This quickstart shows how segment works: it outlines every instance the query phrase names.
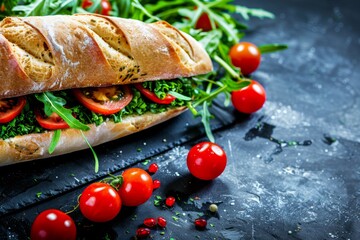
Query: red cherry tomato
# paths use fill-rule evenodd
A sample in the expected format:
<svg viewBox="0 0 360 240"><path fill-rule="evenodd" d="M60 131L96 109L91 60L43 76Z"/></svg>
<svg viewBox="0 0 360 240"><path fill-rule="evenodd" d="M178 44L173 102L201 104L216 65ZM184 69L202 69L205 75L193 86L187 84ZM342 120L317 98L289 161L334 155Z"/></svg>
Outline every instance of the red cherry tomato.
<svg viewBox="0 0 360 240"><path fill-rule="evenodd" d="M36 217L33 223L31 228L31 232L30 236L31 240L76 240L76 226L73 220L70 216L59 210L54 209L50 209L42 212Z"/></svg>
<svg viewBox="0 0 360 240"><path fill-rule="evenodd" d="M195 25L195 29L202 29L204 31L211 31L212 29L211 22L209 17L208 14L204 12L204 13L201 14Z"/></svg>
<svg viewBox="0 0 360 240"><path fill-rule="evenodd" d="M123 203L123 205L128 206L138 206L144 203L151 197L153 190L153 181L151 177L145 170L138 168L129 168L123 172L122 176L123 178L123 182L118 191Z"/></svg>
<svg viewBox="0 0 360 240"><path fill-rule="evenodd" d="M163 217L159 216L157 219L157 221L158 225L162 228L165 228L167 224L167 220Z"/></svg>
<svg viewBox="0 0 360 240"><path fill-rule="evenodd" d="M101 8L100 14L108 16L110 15L110 11L112 10L111 2L110 4L109 0L101 0L100 7L101 5L100 10ZM86 9L92 6L93 2L92 0L84 0L82 3L82 8ZM96 10L95 12L97 13L100 11Z"/></svg>
<svg viewBox="0 0 360 240"><path fill-rule="evenodd" d="M232 46L229 52L230 57L232 64L236 67L240 68L242 74L244 75L248 75L255 71L259 66L261 61L261 55L260 51L257 47L257 46L251 43L247 42L241 42Z"/></svg>
<svg viewBox="0 0 360 240"><path fill-rule="evenodd" d="M253 79L250 84L247 86L241 89L232 92L231 97L232 103L235 108L240 112L244 113L249 114L253 113L261 109L266 100L266 92L262 85Z"/></svg>
<svg viewBox="0 0 360 240"><path fill-rule="evenodd" d="M53 113L48 117L41 113L42 112L38 109L36 109L35 112L35 117L40 126L41 126L46 129L50 130L63 129L69 128L69 126L58 114L54 113Z"/></svg>
<svg viewBox="0 0 360 240"><path fill-rule="evenodd" d="M152 92L148 89L144 88L142 84L140 83L136 83L138 84L134 84L134 87L138 90L139 90L141 94L145 96L147 98L156 103L161 104L169 104L175 100L177 98L169 94L166 95L164 99L160 99L156 94Z"/></svg>
<svg viewBox="0 0 360 240"><path fill-rule="evenodd" d="M202 180L210 180L214 179L220 175L225 169L227 162L227 157L224 150L218 145L214 143L210 142L201 142L192 147L189 152L187 158L187 165L189 170L192 175Z"/></svg>
<svg viewBox="0 0 360 240"><path fill-rule="evenodd" d="M176 199L172 196L170 196L166 198L165 201L165 205L168 207L173 207L176 201Z"/></svg>
<svg viewBox="0 0 360 240"><path fill-rule="evenodd" d="M0 124L3 124L12 121L15 117L19 115L26 104L26 98L24 97L20 97L16 98L0 99Z"/></svg>
<svg viewBox="0 0 360 240"><path fill-rule="evenodd" d="M93 112L105 115L113 114L118 112L125 107L130 103L133 97L131 90L128 86L122 85L124 86L120 86L102 87L94 88L74 89L73 92L78 101Z"/></svg>
<svg viewBox="0 0 360 240"><path fill-rule="evenodd" d="M150 166L148 167L148 171L150 174L154 174L158 171L159 167L156 163L154 163L150 164Z"/></svg>
<svg viewBox="0 0 360 240"><path fill-rule="evenodd" d="M88 219L94 222L106 222L111 220L115 218L121 210L122 202L119 195L115 189L111 186L109 184L97 182L98 183L93 183L86 187L82 193L79 201L79 205L81 213Z"/></svg>

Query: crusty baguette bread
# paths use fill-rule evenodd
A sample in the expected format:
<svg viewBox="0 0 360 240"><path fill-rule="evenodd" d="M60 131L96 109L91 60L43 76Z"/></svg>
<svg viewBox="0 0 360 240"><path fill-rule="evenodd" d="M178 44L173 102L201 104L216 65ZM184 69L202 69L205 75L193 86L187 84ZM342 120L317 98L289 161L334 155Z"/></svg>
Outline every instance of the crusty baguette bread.
<svg viewBox="0 0 360 240"><path fill-rule="evenodd" d="M50 155L48 151L54 132L50 131L43 133L38 133L15 137L4 140L0 140L0 166L8 165L36 159L41 159L73 152L89 148L82 135L79 129L71 129L62 130L60 140L56 147L55 151ZM178 115L187 109L184 107L179 107L158 114L148 113L142 115L126 116L121 123L116 123L109 121L105 122L98 126L90 125L90 130L83 132L91 145L94 146L120 138L145 129L165 121Z"/></svg>
<svg viewBox="0 0 360 240"><path fill-rule="evenodd" d="M93 14L82 14L84 15L29 17L25 18L7 17L0 22L0 99L5 98L39 92L93 86L104 86L118 84L126 84L153 80L192 76L209 72L212 68L211 60L200 44L188 35L180 31L163 21L149 24L134 20L111 17Z"/></svg>

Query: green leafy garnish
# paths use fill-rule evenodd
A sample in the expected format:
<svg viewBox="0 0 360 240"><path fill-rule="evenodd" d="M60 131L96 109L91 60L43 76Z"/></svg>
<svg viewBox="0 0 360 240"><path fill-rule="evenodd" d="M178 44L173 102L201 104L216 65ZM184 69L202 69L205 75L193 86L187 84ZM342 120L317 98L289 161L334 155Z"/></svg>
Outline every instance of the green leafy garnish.
<svg viewBox="0 0 360 240"><path fill-rule="evenodd" d="M50 145L48 149L49 154L52 154L54 151L60 139L61 134L61 130L59 129L58 129L54 131L53 134L52 141L51 139Z"/></svg>
<svg viewBox="0 0 360 240"><path fill-rule="evenodd" d="M284 44L268 44L264 45L258 46L258 48L262 54L267 53L276 52L282 50L284 50L288 48L288 46Z"/></svg>
<svg viewBox="0 0 360 240"><path fill-rule="evenodd" d="M49 116L54 112L58 114L71 128L73 128L85 131L91 129L86 125L80 122L80 121L73 117L72 112L71 110L64 107L66 103L64 99L60 97L56 97L53 93L49 92L43 92L45 93L40 93L35 95L38 100L44 103L44 111L47 116Z"/></svg>
<svg viewBox="0 0 360 240"><path fill-rule="evenodd" d="M81 132L82 136L85 142L86 142L90 149L93 155L94 159L94 170L96 174L99 170L99 161L96 153L86 137L83 132L82 130Z"/></svg>
<svg viewBox="0 0 360 240"><path fill-rule="evenodd" d="M177 98L178 99L186 101L190 101L192 100L191 97L186 96L179 93L173 91L169 91L168 93L173 96Z"/></svg>

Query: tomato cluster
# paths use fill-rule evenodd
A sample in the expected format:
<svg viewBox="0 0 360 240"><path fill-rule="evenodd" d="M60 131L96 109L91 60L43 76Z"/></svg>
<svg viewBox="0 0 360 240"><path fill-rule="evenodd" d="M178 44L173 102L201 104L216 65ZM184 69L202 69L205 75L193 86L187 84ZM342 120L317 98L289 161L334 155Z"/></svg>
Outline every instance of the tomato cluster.
<svg viewBox="0 0 360 240"><path fill-rule="evenodd" d="M151 197L153 190L153 183L152 178L147 171L139 168L129 168L123 172L121 176L116 177L112 177L103 182L96 182L91 184L85 188L79 198L79 207L80 211L85 218L93 222L105 222L113 220L119 213L123 206L138 206L144 203ZM76 239L76 226L73 220L68 214L56 209L49 209L40 213L35 219L31 228L31 240L60 240L65 239L69 240ZM159 224L162 225L161 218Z"/></svg>
<svg viewBox="0 0 360 240"><path fill-rule="evenodd" d="M251 80L250 84L246 87L232 92L231 97L232 102L234 107L241 113L250 114L255 112L262 108L266 100L266 92L263 86L258 82L254 80ZM232 64L236 67L238 67L243 75L248 75L256 71L260 64L261 60L261 53L257 46L252 43L246 42L242 42L232 46L229 52L230 59Z"/></svg>

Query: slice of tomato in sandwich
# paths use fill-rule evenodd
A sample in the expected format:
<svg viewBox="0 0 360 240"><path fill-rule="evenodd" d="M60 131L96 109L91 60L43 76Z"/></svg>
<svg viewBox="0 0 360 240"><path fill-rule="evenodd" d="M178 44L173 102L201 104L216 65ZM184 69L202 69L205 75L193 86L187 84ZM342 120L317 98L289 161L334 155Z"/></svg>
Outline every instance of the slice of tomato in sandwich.
<svg viewBox="0 0 360 240"><path fill-rule="evenodd" d="M175 100L177 98L169 94L166 95L164 99L160 99L156 94L148 89L144 88L142 84L140 83L136 83L138 84L134 84L134 87L138 90L139 90L141 94L145 96L147 98L156 103L161 104L169 104Z"/></svg>
<svg viewBox="0 0 360 240"><path fill-rule="evenodd" d="M41 127L42 127L49 130L66 129L70 127L69 126L57 113L53 113L48 117L43 114L39 109L35 109L35 117Z"/></svg>
<svg viewBox="0 0 360 240"><path fill-rule="evenodd" d="M78 101L93 112L105 115L113 114L118 112L128 105L131 101L133 97L132 91L128 86L122 85L117 85L117 86L89 88L78 89L74 89L73 92Z"/></svg>
<svg viewBox="0 0 360 240"><path fill-rule="evenodd" d="M25 107L26 103L26 98L24 97L15 97L17 98L0 99L0 123L2 124L10 122L12 120L21 113L22 109Z"/></svg>

